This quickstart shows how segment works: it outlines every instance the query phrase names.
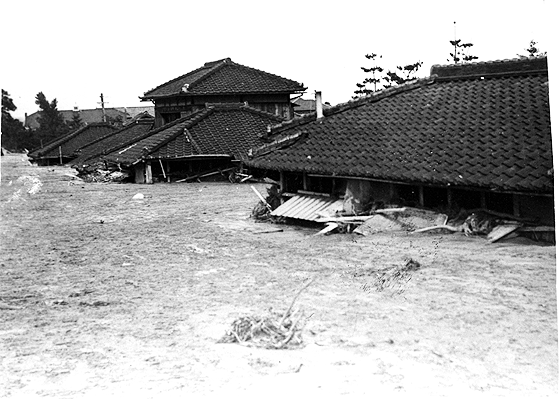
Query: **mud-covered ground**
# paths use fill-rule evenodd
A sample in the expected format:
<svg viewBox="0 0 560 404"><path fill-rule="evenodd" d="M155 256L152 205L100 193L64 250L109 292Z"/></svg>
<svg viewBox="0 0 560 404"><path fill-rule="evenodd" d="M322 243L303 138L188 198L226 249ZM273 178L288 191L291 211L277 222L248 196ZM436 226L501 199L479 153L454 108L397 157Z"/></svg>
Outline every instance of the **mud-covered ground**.
<svg viewBox="0 0 560 404"><path fill-rule="evenodd" d="M489 244L482 238L468 238L459 234L410 234L395 232L365 237L349 234L313 237L317 229L255 222L248 217L258 200L248 184L210 183L141 185L84 183L66 175L74 171L64 167L34 167L20 155L2 156L0 248L0 398L183 398L206 395L263 401L300 402L302 398L331 400L341 395L363 402L388 395L419 397L429 395L483 398L497 396L525 399L548 397L551 401L558 395L558 358L555 247L520 238ZM280 351L217 342L236 318L286 310L298 290L311 278L313 282L294 304L308 316L301 347ZM353 276L400 263L410 257L422 265L402 287L375 291L373 275ZM256 184L263 194L266 185ZM139 192L145 199L132 199ZM262 232L282 228L282 232Z"/></svg>

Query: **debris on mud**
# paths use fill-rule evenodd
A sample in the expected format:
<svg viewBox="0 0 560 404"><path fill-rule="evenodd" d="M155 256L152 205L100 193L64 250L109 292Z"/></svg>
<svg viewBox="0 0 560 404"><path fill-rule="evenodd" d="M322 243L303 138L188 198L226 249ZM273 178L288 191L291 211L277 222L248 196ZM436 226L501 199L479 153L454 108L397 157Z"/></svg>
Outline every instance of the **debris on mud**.
<svg viewBox="0 0 560 404"><path fill-rule="evenodd" d="M301 335L305 324L305 319L304 312L298 309L292 310L296 300L299 296L314 280L310 280L298 292L292 301L291 305L283 314L269 310L269 315L265 316L244 316L237 319L231 324L231 327L217 343L237 343L269 349L288 349L302 344L303 340Z"/></svg>
<svg viewBox="0 0 560 404"><path fill-rule="evenodd" d="M254 207L252 212L251 217L259 221L266 221L271 219L271 212L278 208L281 204L280 194L277 185L273 184L267 189L268 196L265 198L258 192L254 186L251 187L255 193L256 193L260 200L256 206Z"/></svg>
<svg viewBox="0 0 560 404"><path fill-rule="evenodd" d="M120 165L107 165L104 163L99 162L91 165L79 167L75 167L78 172L78 177L82 179L85 182L112 182L121 183L130 181L131 176L130 172L121 170Z"/></svg>
<svg viewBox="0 0 560 404"><path fill-rule="evenodd" d="M279 313L270 312L269 316L246 316L238 318L231 325L231 329L217 342L222 343L244 343L268 349L284 349L302 344L302 339L301 335L303 328L303 313L296 310L285 318Z"/></svg>
<svg viewBox="0 0 560 404"><path fill-rule="evenodd" d="M374 277L373 281L365 283L362 287L365 292L372 290L379 292L388 289L392 289L397 294L402 294L406 288L406 284L412 279L412 272L419 270L420 266L420 263L411 258L406 258L401 264L388 266L382 269L376 269L368 268L355 271L352 276L356 278L361 277Z"/></svg>

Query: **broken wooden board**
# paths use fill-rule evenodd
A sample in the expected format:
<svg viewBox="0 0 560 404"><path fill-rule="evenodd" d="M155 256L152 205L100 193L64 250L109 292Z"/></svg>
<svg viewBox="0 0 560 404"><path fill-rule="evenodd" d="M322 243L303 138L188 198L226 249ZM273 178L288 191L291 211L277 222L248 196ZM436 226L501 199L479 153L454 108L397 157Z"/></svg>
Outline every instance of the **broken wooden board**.
<svg viewBox="0 0 560 404"><path fill-rule="evenodd" d="M320 231L313 235L316 235L314 236L322 235L326 234L330 232L336 228L338 228L338 224L336 223L327 223L326 227Z"/></svg>
<svg viewBox="0 0 560 404"><path fill-rule="evenodd" d="M518 229L523 225L518 223L516 224L510 224L498 225L492 229L492 231L487 235L487 239L491 244L509 235Z"/></svg>

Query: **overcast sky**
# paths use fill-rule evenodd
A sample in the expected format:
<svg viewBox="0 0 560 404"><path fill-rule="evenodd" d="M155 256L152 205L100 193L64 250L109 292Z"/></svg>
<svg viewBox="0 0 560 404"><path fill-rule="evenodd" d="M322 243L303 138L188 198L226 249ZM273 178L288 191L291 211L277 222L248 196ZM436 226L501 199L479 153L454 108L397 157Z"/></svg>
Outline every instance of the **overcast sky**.
<svg viewBox="0 0 560 404"><path fill-rule="evenodd" d="M454 38L454 20L457 38L474 44L471 53L483 60L508 59L524 53L531 40L538 41L538 48L549 53L549 61L554 67L556 51L552 39L558 29L551 26L552 16L558 17L556 1L547 0L379 1L263 1L187 1L126 1L122 0L72 1L46 1L15 0L0 2L2 32L1 86L10 93L18 109L13 115L19 117L36 111L35 96L41 90L48 99L57 98L59 109L98 108L99 96L103 92L108 107L150 105L139 101L139 96L162 83L202 66L205 62L230 57L234 62L256 68L304 83L308 90L307 98L312 98L315 90L323 91L323 100L335 104L350 100L357 84L365 77L359 66L367 66L366 53L382 54L381 66L394 70L395 66L423 61L419 76L428 76L430 67L435 64L446 64L453 49L449 42Z"/></svg>

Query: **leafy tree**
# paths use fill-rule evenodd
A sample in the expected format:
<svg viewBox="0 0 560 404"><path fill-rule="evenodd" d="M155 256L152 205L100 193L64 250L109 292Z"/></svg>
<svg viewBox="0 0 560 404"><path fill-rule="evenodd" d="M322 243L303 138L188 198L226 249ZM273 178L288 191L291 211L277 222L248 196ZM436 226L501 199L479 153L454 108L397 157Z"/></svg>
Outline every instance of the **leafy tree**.
<svg viewBox="0 0 560 404"><path fill-rule="evenodd" d="M537 48L537 42L533 40L531 40L528 48L526 49L525 49L528 54L529 57L537 57L546 56L548 52L541 52L539 48ZM527 56L523 55L518 54L518 57L525 57Z"/></svg>
<svg viewBox="0 0 560 404"><path fill-rule="evenodd" d="M44 92L39 92L36 97L35 103L40 107L40 116L37 120L39 124L39 128L37 130L38 137L44 141L49 141L68 132L69 128L65 122L62 114L58 111L56 98L49 102L43 93Z"/></svg>
<svg viewBox="0 0 560 404"><path fill-rule="evenodd" d="M1 121L2 139L2 147L12 151L20 151L26 149L30 150L34 148L38 145L33 133L25 128L22 122L12 117L10 113L18 110L10 95L6 90L2 89L2 105L1 109L2 113Z"/></svg>
<svg viewBox="0 0 560 404"><path fill-rule="evenodd" d="M446 59L449 61L453 61L456 65L456 63L469 62L478 59L478 57L473 55L469 55L469 49L474 45L471 43L462 43L461 39L449 41L454 48L454 52L450 53L451 59Z"/></svg>

